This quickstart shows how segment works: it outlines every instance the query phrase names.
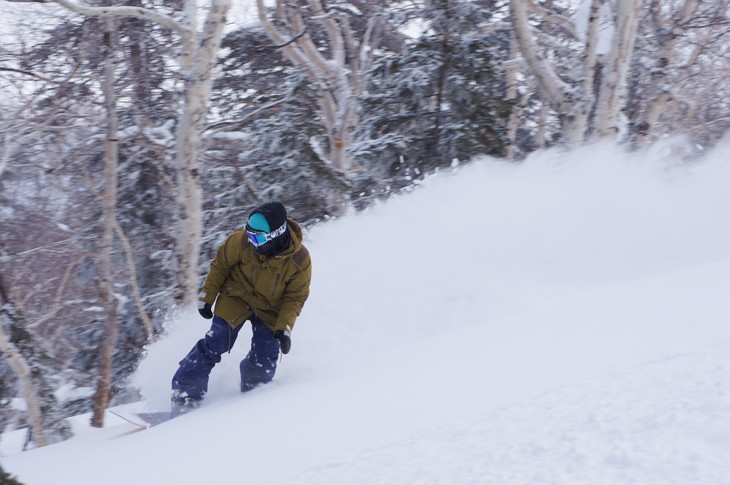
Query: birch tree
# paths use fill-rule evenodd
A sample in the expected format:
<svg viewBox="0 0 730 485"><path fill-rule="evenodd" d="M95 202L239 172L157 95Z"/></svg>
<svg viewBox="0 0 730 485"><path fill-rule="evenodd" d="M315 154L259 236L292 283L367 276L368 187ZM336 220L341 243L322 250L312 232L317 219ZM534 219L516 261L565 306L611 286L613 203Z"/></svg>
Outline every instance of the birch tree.
<svg viewBox="0 0 730 485"><path fill-rule="evenodd" d="M533 0L510 0L510 13L516 39L528 70L536 79L543 97L557 113L560 122L562 135L567 145L573 147L581 145L593 130L593 126L598 127L597 134L601 136L616 132L616 118L623 105L626 78L637 27L637 19L641 12L641 0L616 0L617 10L616 21L611 20L613 16L602 15L602 9L610 4L604 0L586 0L589 4L585 33L578 32L573 22L561 12L556 12ZM578 59L572 74L568 71L559 72L559 68L550 49L539 44L530 20L531 13L543 21L557 26L568 36ZM611 28L613 32L607 57L609 62L599 62L599 36L601 28ZM595 120L590 124L592 110L598 106Z"/></svg>
<svg viewBox="0 0 730 485"><path fill-rule="evenodd" d="M103 18L128 17L138 18L157 23L175 32L180 37L179 74L183 84L183 99L176 126L175 156L177 175L177 198L179 209L175 256L178 289L177 296L179 303L184 304L194 301L198 288L198 267L202 230L202 201L200 153L201 149L201 135L205 125L215 63L225 22L232 0L211 0L202 27L198 28L199 7L196 0L185 0L183 4L183 18L179 21L172 17L147 8L124 6L109 6L105 7L91 6L66 0L6 0L17 2L56 3L75 13L89 17Z"/></svg>
<svg viewBox="0 0 730 485"><path fill-rule="evenodd" d="M31 368L16 346L9 339L4 328L4 323L0 321L0 342L0 352L6 359L21 384L26 405L30 427L31 436L38 446L47 446L48 440L43 425L43 420L38 397L32 383L31 376ZM4 320L9 317L5 316L6 310L0 308Z"/></svg>
<svg viewBox="0 0 730 485"><path fill-rule="evenodd" d="M49 381L47 365L49 360L32 335L26 330L22 319L9 299L3 282L0 278L0 353L8 362L16 376L26 404L31 440L39 447L65 440L72 436L72 432L65 420L60 406L53 392L53 387Z"/></svg>
<svg viewBox="0 0 730 485"><path fill-rule="evenodd" d="M722 136L723 126L730 126L730 118L728 108L728 57L730 50L727 41L729 20L727 14L730 2L723 0L712 3L689 0L666 2L652 0L649 13L642 25L642 38L639 43L643 71L641 76L637 76L633 86L632 137L634 148L644 148L659 136L677 130L692 132L717 133L717 137ZM652 58L646 52L656 53Z"/></svg>
<svg viewBox="0 0 730 485"><path fill-rule="evenodd" d="M105 145L103 218L103 229L100 262L100 277L99 286L104 309L105 334L101 348L100 371L96 393L93 399L94 409L91 424L95 427L103 427L105 412L110 399L113 367L113 359L118 331L115 293L113 284L112 257L116 224L118 165L118 120L115 87L117 60L116 59L117 35L115 21L110 18L105 20L104 47L106 51L105 58L103 90L108 124Z"/></svg>
<svg viewBox="0 0 730 485"><path fill-rule="evenodd" d="M192 0L187 0L184 8L187 35L183 39L181 70L185 84L185 95L184 104L178 123L176 138L176 148L178 199L182 207L177 237L178 280L180 285L179 300L183 305L195 300L198 289L198 265L202 235L202 207L201 166L199 160L202 133L205 128L207 109L212 83L213 73L227 13L230 8L232 0L212 0L202 31L198 32L196 23L197 11L196 3Z"/></svg>
<svg viewBox="0 0 730 485"><path fill-rule="evenodd" d="M523 117L525 110L524 108L530 95L528 89L522 94L519 93L517 75L521 67L514 60L520 58L518 48L514 34L511 34L510 42L511 48L509 59L509 64L504 67L506 84L505 99L513 102L514 106L510 114L507 124L507 137L510 143L507 149L507 159L512 160L516 159L517 149L517 133L520 122Z"/></svg>
<svg viewBox="0 0 730 485"><path fill-rule="evenodd" d="M363 7L370 6L366 27L361 37L357 37L350 21L350 12L337 9L333 7L326 8L321 0L310 0L295 2L276 0L275 7L271 13L262 0L257 0L258 18L271 39L283 52L287 59L304 72L318 94L318 105L321 121L326 131L327 145L316 147L322 159L334 169L346 174L353 169L354 163L348 153L352 140L352 134L358 124L357 97L363 93L367 72L372 64L373 56L380 42L382 25L381 8L376 4L362 3ZM329 58L313 40L311 32L314 23L326 30Z"/></svg>
<svg viewBox="0 0 730 485"><path fill-rule="evenodd" d="M152 325L145 313L139 292L131 247L116 217L119 138L115 80L118 47L114 27L115 19L132 18L155 23L175 32L180 37L179 66L179 79L182 84L181 106L177 117L175 154L177 179L176 198L180 208L176 238L177 244L175 255L179 301L184 303L193 299L197 291L198 277L197 271L202 227L202 192L200 186L200 168L198 158L201 149L200 134L204 127L214 65L227 10L230 6L230 0L213 1L200 31L197 26L199 13L196 2L191 0L185 3L182 20L147 9L137 7L89 6L64 0L55 2L72 12L102 20L95 25L106 25L105 61L104 76L101 85L106 105L107 130L104 138L105 152L105 167L101 190L97 192L90 174L86 177L92 190L103 207L101 218L102 224L101 250L95 257L99 271L99 293L104 311L85 328L85 339L98 341L98 321L104 322L104 336L97 348L86 351L83 355L94 353L93 368L99 370L96 393L92 401L93 409L92 425L100 427L104 425L104 413L110 401L114 371L115 351L118 332L117 311L119 304L113 283L119 280L113 272L113 250L115 242L121 242L126 253L132 288L148 339L152 334ZM83 58L86 54L79 51L79 57ZM93 136L85 147L93 143ZM70 263L68 271L75 266ZM75 349L76 356L82 353Z"/></svg>
<svg viewBox="0 0 730 485"><path fill-rule="evenodd" d="M608 54L608 58L602 69L602 75L596 107L595 131L598 138L609 138L616 139L619 132L619 115L626 103L626 88L627 78L642 8L642 0L618 0L617 4L616 23L611 48Z"/></svg>

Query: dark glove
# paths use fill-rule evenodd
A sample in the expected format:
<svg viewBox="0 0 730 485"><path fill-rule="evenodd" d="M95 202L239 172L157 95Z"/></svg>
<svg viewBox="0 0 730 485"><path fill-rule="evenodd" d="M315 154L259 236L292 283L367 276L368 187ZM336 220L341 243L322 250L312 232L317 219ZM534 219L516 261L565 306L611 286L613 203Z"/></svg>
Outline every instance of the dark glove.
<svg viewBox="0 0 730 485"><path fill-rule="evenodd" d="M288 331L280 330L274 331L274 337L279 341L282 353L287 354L291 347L291 340L290 335Z"/></svg>
<svg viewBox="0 0 730 485"><path fill-rule="evenodd" d="M201 316L206 319L210 319L213 317L213 313L210 304L199 300L198 303L198 310Z"/></svg>

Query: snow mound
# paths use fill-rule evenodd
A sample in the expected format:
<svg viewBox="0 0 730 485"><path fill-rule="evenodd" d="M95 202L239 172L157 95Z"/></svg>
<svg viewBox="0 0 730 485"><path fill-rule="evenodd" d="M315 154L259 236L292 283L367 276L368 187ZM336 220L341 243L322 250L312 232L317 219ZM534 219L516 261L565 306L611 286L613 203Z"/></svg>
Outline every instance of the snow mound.
<svg viewBox="0 0 730 485"><path fill-rule="evenodd" d="M681 163L671 142L642 153L628 154L608 143L569 152L554 150L537 153L518 166L487 159L426 179L418 189L354 215L319 225L304 235L314 266L312 294L294 330L292 352L281 361L275 382L246 395L238 394L238 363L247 350L245 333L212 374L208 399L199 411L137 434L129 424L111 420L104 431L78 427L80 436L57 445L3 457L3 466L29 485L54 484L198 483L234 480L270 484L390 483L609 484L730 484L730 406L730 326L730 166L725 159L730 140L699 162ZM167 406L171 376L181 358L206 331L208 323L189 307L170 319L167 337L151 346L134 379L150 409Z"/></svg>

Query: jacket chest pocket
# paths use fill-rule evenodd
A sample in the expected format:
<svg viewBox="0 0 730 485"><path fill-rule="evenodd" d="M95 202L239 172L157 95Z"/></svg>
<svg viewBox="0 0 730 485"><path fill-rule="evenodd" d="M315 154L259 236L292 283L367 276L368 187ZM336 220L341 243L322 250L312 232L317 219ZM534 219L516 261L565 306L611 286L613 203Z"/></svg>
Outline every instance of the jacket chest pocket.
<svg viewBox="0 0 730 485"><path fill-rule="evenodd" d="M271 306L277 307L281 300L283 294L284 288L284 284L283 279L281 273L277 273L271 282L270 288L267 288L267 292L265 295Z"/></svg>
<svg viewBox="0 0 730 485"><path fill-rule="evenodd" d="M276 306L281 299L284 289L284 277L281 271L270 272L263 270L259 272L258 277L255 283L257 293L263 297L272 306Z"/></svg>

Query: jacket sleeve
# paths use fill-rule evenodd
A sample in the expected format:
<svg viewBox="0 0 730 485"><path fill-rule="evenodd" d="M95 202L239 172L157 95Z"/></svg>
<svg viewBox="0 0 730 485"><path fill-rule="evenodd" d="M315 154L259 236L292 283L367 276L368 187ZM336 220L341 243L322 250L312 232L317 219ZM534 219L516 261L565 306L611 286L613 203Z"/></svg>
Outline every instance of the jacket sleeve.
<svg viewBox="0 0 730 485"><path fill-rule="evenodd" d="M243 243L242 236L243 232L239 231L231 235L226 241L218 250L215 259L211 262L210 269L205 280L200 295L197 299L213 305L232 267L237 264L241 260L243 253Z"/></svg>
<svg viewBox="0 0 730 485"><path fill-rule="evenodd" d="M309 295L309 290L311 279L311 259L308 254L300 264L297 264L298 270L294 275L287 283L283 297L276 324L274 330L282 330L291 331L297 318L299 315Z"/></svg>

